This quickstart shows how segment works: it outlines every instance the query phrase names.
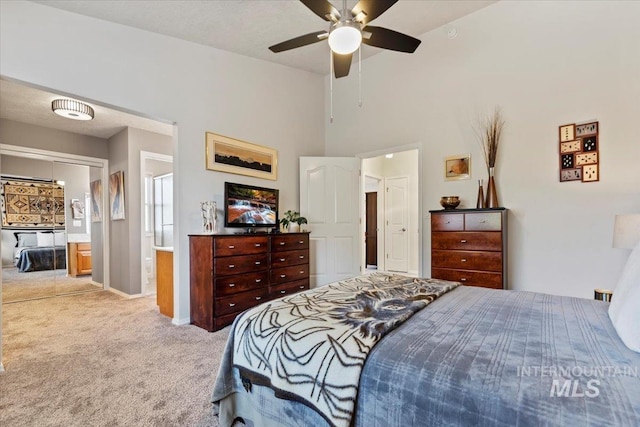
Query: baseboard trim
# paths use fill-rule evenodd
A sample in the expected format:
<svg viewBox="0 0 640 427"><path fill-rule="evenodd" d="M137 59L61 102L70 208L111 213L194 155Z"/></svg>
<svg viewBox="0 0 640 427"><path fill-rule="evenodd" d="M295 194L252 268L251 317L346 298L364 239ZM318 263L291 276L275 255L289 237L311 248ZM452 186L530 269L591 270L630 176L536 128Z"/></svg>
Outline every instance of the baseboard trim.
<svg viewBox="0 0 640 427"><path fill-rule="evenodd" d="M184 325L190 324L191 322L190 316L189 318L184 318L180 319L174 318L172 320L172 324L179 326Z"/></svg>
<svg viewBox="0 0 640 427"><path fill-rule="evenodd" d="M133 294L131 295L121 291L113 288L109 288L108 291L125 298L129 299L140 298L145 296L142 294Z"/></svg>

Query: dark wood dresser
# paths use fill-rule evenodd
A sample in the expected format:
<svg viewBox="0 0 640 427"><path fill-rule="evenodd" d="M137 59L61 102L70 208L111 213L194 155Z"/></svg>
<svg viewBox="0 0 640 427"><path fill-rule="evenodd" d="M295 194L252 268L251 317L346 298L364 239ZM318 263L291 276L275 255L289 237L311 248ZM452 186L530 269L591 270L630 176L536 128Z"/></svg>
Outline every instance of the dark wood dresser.
<svg viewBox="0 0 640 427"><path fill-rule="evenodd" d="M309 233L285 233L277 234L189 235L190 257L190 279L191 323L209 331L215 331L232 323L236 316L243 311L268 300L280 297L309 288Z"/></svg>
<svg viewBox="0 0 640 427"><path fill-rule="evenodd" d="M431 211L431 277L461 282L465 285L502 289L507 289L507 209L503 208L495 209L464 209Z"/></svg>

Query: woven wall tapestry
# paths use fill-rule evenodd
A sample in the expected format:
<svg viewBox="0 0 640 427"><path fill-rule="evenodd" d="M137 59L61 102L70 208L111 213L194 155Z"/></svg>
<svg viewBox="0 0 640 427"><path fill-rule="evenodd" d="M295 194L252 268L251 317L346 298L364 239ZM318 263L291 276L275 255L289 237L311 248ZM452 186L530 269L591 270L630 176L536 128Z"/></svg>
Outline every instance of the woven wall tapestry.
<svg viewBox="0 0 640 427"><path fill-rule="evenodd" d="M17 179L1 179L2 227L8 229L41 228L65 228L64 187L55 183Z"/></svg>

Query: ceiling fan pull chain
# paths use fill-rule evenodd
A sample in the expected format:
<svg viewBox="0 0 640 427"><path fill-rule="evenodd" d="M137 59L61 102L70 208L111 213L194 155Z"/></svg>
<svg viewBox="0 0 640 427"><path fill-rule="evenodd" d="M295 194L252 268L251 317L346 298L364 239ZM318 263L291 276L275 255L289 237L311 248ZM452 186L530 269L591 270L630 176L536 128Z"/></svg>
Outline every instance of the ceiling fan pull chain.
<svg viewBox="0 0 640 427"><path fill-rule="evenodd" d="M333 84L334 68L333 53L330 48L329 50L330 62L330 76L329 74L330 80L330 123L333 123L334 118L333 117Z"/></svg>
<svg viewBox="0 0 640 427"><path fill-rule="evenodd" d="M360 45L358 49L358 53L359 59L358 57L359 72L358 70L359 76L358 75L359 82L359 101L358 103L359 107L362 107L362 93L361 74L361 52L362 46Z"/></svg>

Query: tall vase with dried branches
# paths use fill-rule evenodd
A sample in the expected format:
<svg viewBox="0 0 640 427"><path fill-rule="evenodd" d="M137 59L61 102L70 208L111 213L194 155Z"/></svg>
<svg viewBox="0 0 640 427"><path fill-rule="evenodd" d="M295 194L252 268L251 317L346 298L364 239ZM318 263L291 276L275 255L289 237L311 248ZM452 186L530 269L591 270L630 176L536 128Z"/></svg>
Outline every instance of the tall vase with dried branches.
<svg viewBox="0 0 640 427"><path fill-rule="evenodd" d="M498 150L505 122L500 108L496 107L492 115L479 118L479 127L476 131L477 136L483 152L488 174L488 181L485 204L487 208L497 208L499 205L494 175Z"/></svg>

